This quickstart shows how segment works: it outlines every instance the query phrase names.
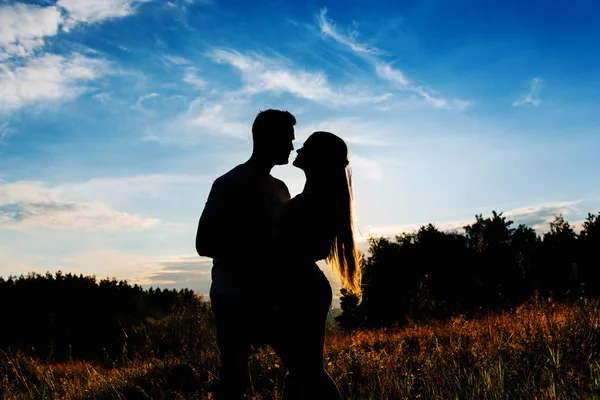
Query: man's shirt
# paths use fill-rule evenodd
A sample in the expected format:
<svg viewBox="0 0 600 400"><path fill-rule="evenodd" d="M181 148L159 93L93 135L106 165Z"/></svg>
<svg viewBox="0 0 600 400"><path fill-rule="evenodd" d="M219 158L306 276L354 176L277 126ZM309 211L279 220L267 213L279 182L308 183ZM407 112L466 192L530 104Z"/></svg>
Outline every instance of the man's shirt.
<svg viewBox="0 0 600 400"><path fill-rule="evenodd" d="M247 164L241 164L214 181L198 226L197 247L199 254L213 258L212 280L213 284L211 291L228 292L255 291L267 270L266 259L268 250L269 228L269 214L278 206L290 198L289 191L284 183L268 174L259 173Z"/></svg>

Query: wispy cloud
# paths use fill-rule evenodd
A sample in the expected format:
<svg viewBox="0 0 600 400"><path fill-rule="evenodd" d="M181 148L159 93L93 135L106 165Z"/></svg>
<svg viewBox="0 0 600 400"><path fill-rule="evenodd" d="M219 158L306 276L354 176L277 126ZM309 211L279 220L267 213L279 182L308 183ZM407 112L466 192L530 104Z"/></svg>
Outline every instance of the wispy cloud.
<svg viewBox="0 0 600 400"><path fill-rule="evenodd" d="M44 101L61 102L71 100L87 90L88 83L110 72L109 66L104 60L91 58L76 53L68 57L50 54L30 59L24 65L12 64L0 64L0 91L2 95L0 99L0 112L6 113L18 108L37 104Z"/></svg>
<svg viewBox="0 0 600 400"><path fill-rule="evenodd" d="M105 92L100 92L102 93L97 93L92 96L92 98L93 98L102 104L107 104L110 102L111 98L110 94Z"/></svg>
<svg viewBox="0 0 600 400"><path fill-rule="evenodd" d="M175 117L159 127L150 129L145 136L145 140L166 144L171 143L176 143L184 145L191 145L198 144L208 135L223 136L238 139L249 139L251 130L251 120L243 122L238 119L233 119L231 114L226 110L233 109L239 109L246 106L245 102L223 99L219 102L207 101L203 99L195 99L190 105L187 111Z"/></svg>
<svg viewBox="0 0 600 400"><path fill-rule="evenodd" d="M97 202L83 203L49 201L45 202L21 202L0 207L0 228L25 228L78 229L93 228L91 229L111 230L125 228L146 228L155 224L158 220L151 218L144 218L134 214L118 211L106 204Z"/></svg>
<svg viewBox="0 0 600 400"><path fill-rule="evenodd" d="M160 175L147 175L112 178L97 178L86 181L56 184L38 181L18 181L10 182L0 181L0 228L36 228L69 229L113 230L125 228L148 228L158 223L158 219L142 216L128 212L120 211L114 206L129 203L128 199L134 199L154 197L182 186L206 182L206 177L181 174L164 174Z"/></svg>
<svg viewBox="0 0 600 400"><path fill-rule="evenodd" d="M185 57L174 55L173 55L166 54L162 55L163 59L165 60L169 63L176 65L187 65L191 64L190 60L186 59Z"/></svg>
<svg viewBox="0 0 600 400"><path fill-rule="evenodd" d="M364 158L360 156L356 155L350 155L350 164L353 173L357 173L364 176L368 179L376 181L382 181L383 177L383 168L380 162L372 159Z"/></svg>
<svg viewBox="0 0 600 400"><path fill-rule="evenodd" d="M151 0L58 0L56 5L66 11L67 15L64 29L68 29L80 23L95 23L110 19L125 17L135 13L137 6L142 3L150 1Z"/></svg>
<svg viewBox="0 0 600 400"><path fill-rule="evenodd" d="M288 66L288 61L282 58L269 58L258 54L246 55L230 50L218 49L208 54L216 62L230 65L241 74L243 85L240 90L221 92L213 89L205 95L191 102L187 110L158 127L151 127L146 133L145 139L162 143L173 143L192 145L202 142L208 134L239 139L249 139L251 122L259 108L253 101L253 95L267 92L277 94L283 92L321 104L344 106L383 101L388 95L370 96L344 87L338 90L334 89L323 74L294 69ZM345 138L352 142L359 142L365 145L384 145L377 136L357 131L358 125L354 125L353 134ZM203 88L204 81L196 82L195 76L187 76L189 83L196 83ZM333 128L352 125L350 121L344 124L336 124ZM234 116L226 110L238 110ZM332 126L324 127L330 131ZM302 132L308 133L305 128ZM299 139L303 136L300 132Z"/></svg>
<svg viewBox="0 0 600 400"><path fill-rule="evenodd" d="M504 215L509 219L514 220L516 224L525 224L539 232L544 232L548 231L550 227L550 223L554 220L555 216L560 215L567 216L576 212L579 201L569 201L565 202L554 202L527 206L508 211Z"/></svg>
<svg viewBox="0 0 600 400"><path fill-rule="evenodd" d="M142 112L146 111L144 107L144 102L151 99L158 97L160 97L158 93L153 92L148 94L140 96L136 102L132 107L132 108Z"/></svg>
<svg viewBox="0 0 600 400"><path fill-rule="evenodd" d="M188 188L195 185L209 182L205 175L196 175L181 173L179 174L153 174L103 178L95 178L80 182L68 182L55 185L45 184L50 188L53 198L59 198L76 199L80 201L101 201L116 205L126 203L128 199L138 200L158 197L167 193L172 193L178 188Z"/></svg>
<svg viewBox="0 0 600 400"><path fill-rule="evenodd" d="M513 107L526 106L537 106L541 103L540 94L541 91L544 87L544 80L538 77L534 77L530 82L530 91L524 96L519 98L512 103Z"/></svg>
<svg viewBox="0 0 600 400"><path fill-rule="evenodd" d="M331 20L327 18L327 11L324 7L316 18L322 34L329 36L338 42L349 47L355 52L370 55L377 55L384 54L384 52L374 46L358 42L356 38L357 34L355 30L348 30L347 34L342 34L336 27L335 23Z"/></svg>
<svg viewBox="0 0 600 400"><path fill-rule="evenodd" d="M189 101L187 97L182 95L164 95L154 92L152 92L138 97L136 103L131 106L131 108L145 114L145 115L159 118L163 114L169 114L181 112L187 108L189 104Z"/></svg>
<svg viewBox="0 0 600 400"><path fill-rule="evenodd" d="M137 266L136 271L131 274L128 279L133 283L148 286L170 286L191 288L207 295L211 280L210 273L212 265L212 259L193 255L186 255L184 256L173 256L161 261L146 262Z"/></svg>
<svg viewBox="0 0 600 400"><path fill-rule="evenodd" d="M307 139L309 135L316 131L328 131L340 136L350 145L362 146L383 147L389 145L389 137L394 133L389 131L388 127L379 122L373 123L360 118L350 117L327 119L306 124L306 123L299 124L296 130L296 137L298 141L303 141Z"/></svg>
<svg viewBox="0 0 600 400"><path fill-rule="evenodd" d="M539 204L517 208L503 213L506 218L514 222L513 228L520 224L524 224L536 230L537 234L542 234L550 230L550 223L554 220L555 216L560 215L567 217L577 212L577 207L578 201L569 201L565 202L554 202ZM475 222L474 218L473 220L442 221L427 221L427 222L384 227L373 227L369 229L368 235L376 237L381 236L393 236L403 233L415 232L421 227L431 222L439 229L443 231L450 231L455 230L463 233L463 227ZM571 224L576 230L580 230L582 225L581 221L576 221ZM483 215L484 219L490 215Z"/></svg>
<svg viewBox="0 0 600 400"><path fill-rule="evenodd" d="M183 82L187 83L196 89L201 90L206 89L208 85L208 82L200 78L196 73L194 69L189 69L184 73Z"/></svg>
<svg viewBox="0 0 600 400"><path fill-rule="evenodd" d="M100 229L145 228L155 224L158 220L151 218L144 218L134 214L118 211L108 204L97 201L79 201L65 196L59 188L42 182L19 181L15 182L0 182L0 228L41 228L64 229L80 229L85 228Z"/></svg>
<svg viewBox="0 0 600 400"><path fill-rule="evenodd" d="M391 63L383 61L380 56L384 54L382 50L370 45L358 42L354 30L344 34L337 28L335 22L327 17L327 11L324 7L317 16L316 19L322 34L331 38L337 42L347 47L370 63L379 77L392 83L398 90L413 93L426 103L436 108L449 109L457 109L461 110L472 106L472 102L458 99L448 99L440 96L430 89L416 84L412 81L399 69L393 67Z"/></svg>
<svg viewBox="0 0 600 400"><path fill-rule="evenodd" d="M392 237L404 233L416 232L420 227L428 224L430 222L426 222L422 223L416 223L391 226L372 227L368 229L368 237L379 237L383 236L388 237ZM443 231L462 230L462 227L472 222L471 221L465 220L460 220L456 221L440 221L433 223L437 228Z"/></svg>
<svg viewBox="0 0 600 400"><path fill-rule="evenodd" d="M8 137L11 132L11 130L8 121L1 121L0 124L0 145L4 144L4 140Z"/></svg>
<svg viewBox="0 0 600 400"><path fill-rule="evenodd" d="M428 104L436 108L451 109L455 109L462 110L472 106L472 102L458 99L451 99L451 100L440 97L435 94L431 90L415 84L408 79L401 70L392 67L391 64L380 61L376 61L374 62L376 74L381 77L393 83L398 89L414 93L420 97Z"/></svg>
<svg viewBox="0 0 600 400"><path fill-rule="evenodd" d="M265 92L281 93L286 92L295 96L323 104L338 106L363 104L368 103L378 103L388 98L389 94L374 96L362 93L355 90L350 91L345 89L335 90L329 82L325 74L321 72L312 72L287 66L285 60L278 58L270 58L256 54L250 56L234 51L219 49L214 51L209 54L216 62L230 65L239 71L245 84L241 92L249 95Z"/></svg>

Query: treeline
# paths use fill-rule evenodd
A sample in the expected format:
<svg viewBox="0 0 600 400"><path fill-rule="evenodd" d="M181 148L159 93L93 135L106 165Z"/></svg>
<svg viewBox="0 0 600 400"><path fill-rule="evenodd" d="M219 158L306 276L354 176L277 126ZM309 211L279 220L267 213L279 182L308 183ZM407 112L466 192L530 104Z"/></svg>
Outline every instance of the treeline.
<svg viewBox="0 0 600 400"><path fill-rule="evenodd" d="M190 315L196 318L201 315L206 315L207 305L200 296L188 289L176 290L147 289L112 279L97 280L95 276L64 274L59 271L54 275L47 273L43 275L32 273L25 276L0 278L0 325L0 349L6 351L26 351L44 359L63 360L71 357L78 359L116 359L142 349L157 322L175 315ZM138 335L138 331L143 331L143 335Z"/></svg>
<svg viewBox="0 0 600 400"><path fill-rule="evenodd" d="M487 219L478 214L474 223L463 228L463 233L441 231L431 224L421 227L417 232L401 234L394 239L378 238L370 240L370 256L363 266L363 300L359 305L356 297L342 290L341 302L342 314L336 318L341 327L348 329L403 324L409 319L416 320L437 319L459 314L470 315L484 311L510 308L521 304L532 297L538 296L559 301L572 301L584 298L600 298L600 215L589 214L579 234L559 215L550 225L550 231L539 237L535 230L525 225L513 226L513 222L495 211Z"/></svg>

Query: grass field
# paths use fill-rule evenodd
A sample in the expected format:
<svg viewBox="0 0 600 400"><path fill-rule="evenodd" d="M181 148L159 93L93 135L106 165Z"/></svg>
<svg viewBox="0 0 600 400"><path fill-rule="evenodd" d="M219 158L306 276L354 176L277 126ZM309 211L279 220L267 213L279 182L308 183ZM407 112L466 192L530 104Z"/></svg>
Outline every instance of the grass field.
<svg viewBox="0 0 600 400"><path fill-rule="evenodd" d="M352 399L585 399L600 398L600 310L596 301L570 305L543 302L529 303L513 311L487 315L470 320L458 317L445 322L418 323L401 327L349 333L330 330L326 345L326 366L345 397ZM208 316L179 315L164 321L150 321L135 334L147 341L145 347L131 355L126 348L120 361L86 362L74 360L63 363L47 362L21 352L0 352L0 399L76 399L83 398L106 399L210 399L219 363L213 330ZM266 347L252 356L249 364L252 378L251 398L260 399L278 398L283 386L285 371L277 357Z"/></svg>

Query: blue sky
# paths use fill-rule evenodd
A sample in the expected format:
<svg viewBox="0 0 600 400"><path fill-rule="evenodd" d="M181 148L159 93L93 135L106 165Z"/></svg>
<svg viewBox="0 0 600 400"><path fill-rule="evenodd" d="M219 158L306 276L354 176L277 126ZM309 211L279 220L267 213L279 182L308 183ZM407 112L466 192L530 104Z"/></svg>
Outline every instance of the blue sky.
<svg viewBox="0 0 600 400"><path fill-rule="evenodd" d="M362 236L395 234L431 222L446 230L472 222L475 214L502 211L517 223L526 223L543 233L554 215L561 213L578 228L588 212L600 211L600 188L595 184L600 171L599 136L600 6L590 1L518 2L447 1L359 2L278 1L256 2L205 0L60 0L31 2L0 1L0 276L56 270L121 278L147 285L191 288L206 294L210 279L210 261L194 255L196 224L213 179L248 158L251 150L250 127L256 112L269 108L288 109L297 116L297 148L313 130L330 130L345 138L350 146L359 227ZM304 176L290 165L275 168L272 173L287 182L293 195L301 190Z"/></svg>

